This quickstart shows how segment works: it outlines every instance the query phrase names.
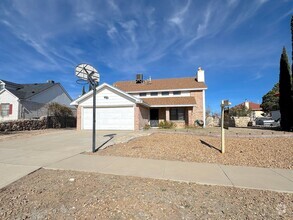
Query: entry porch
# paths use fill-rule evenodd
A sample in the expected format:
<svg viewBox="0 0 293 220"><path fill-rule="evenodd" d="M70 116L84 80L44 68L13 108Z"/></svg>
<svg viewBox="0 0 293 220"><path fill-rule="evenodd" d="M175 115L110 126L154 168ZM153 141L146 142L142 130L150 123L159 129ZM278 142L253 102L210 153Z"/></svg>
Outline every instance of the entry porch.
<svg viewBox="0 0 293 220"><path fill-rule="evenodd" d="M156 108L150 108L150 126L153 127L158 127L160 122L166 121L175 123L177 128L185 128L185 126L190 126L194 124L194 116L193 112L195 107L160 107Z"/></svg>

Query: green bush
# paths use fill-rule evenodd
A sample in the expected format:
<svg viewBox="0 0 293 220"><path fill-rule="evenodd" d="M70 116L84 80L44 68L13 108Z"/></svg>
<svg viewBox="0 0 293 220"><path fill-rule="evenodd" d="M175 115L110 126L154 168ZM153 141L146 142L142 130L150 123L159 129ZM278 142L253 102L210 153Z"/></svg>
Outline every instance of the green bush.
<svg viewBox="0 0 293 220"><path fill-rule="evenodd" d="M172 122L166 121L161 121L159 124L159 128L164 129L170 129L176 127L176 124Z"/></svg>

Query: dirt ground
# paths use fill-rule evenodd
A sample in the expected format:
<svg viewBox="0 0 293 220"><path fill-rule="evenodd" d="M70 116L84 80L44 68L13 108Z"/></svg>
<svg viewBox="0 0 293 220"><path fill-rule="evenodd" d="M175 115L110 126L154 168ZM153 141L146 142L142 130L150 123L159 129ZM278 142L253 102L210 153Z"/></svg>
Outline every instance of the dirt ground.
<svg viewBox="0 0 293 220"><path fill-rule="evenodd" d="M42 169L19 180L0 190L0 219L292 219L293 205L293 195L289 194L266 191L242 189L229 187L208 186L161 180L157 180L118 176L93 173L66 171L55 171Z"/></svg>
<svg viewBox="0 0 293 220"><path fill-rule="evenodd" d="M50 133L59 132L67 129L46 129L42 130L38 130L22 131L18 131L4 132L0 132L0 142L3 141L11 139L25 138L29 138L38 135L42 135Z"/></svg>
<svg viewBox="0 0 293 220"><path fill-rule="evenodd" d="M98 151L96 154L101 155L107 155L133 157L155 159L172 160L207 163L216 163L230 165L248 166L293 169L293 136L289 137L256 138L242 137L226 137L226 153L221 155L220 151L221 141L220 137L215 137L195 135L191 133L167 133L155 133L149 136L141 137L134 139L127 143L123 143L111 146L103 150Z"/></svg>

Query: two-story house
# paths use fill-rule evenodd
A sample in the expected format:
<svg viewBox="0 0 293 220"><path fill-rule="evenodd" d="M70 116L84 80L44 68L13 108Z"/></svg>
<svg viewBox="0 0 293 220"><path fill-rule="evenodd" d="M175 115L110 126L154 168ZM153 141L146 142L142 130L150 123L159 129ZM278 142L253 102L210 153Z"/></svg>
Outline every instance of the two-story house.
<svg viewBox="0 0 293 220"><path fill-rule="evenodd" d="M11 82L4 80L0 80L0 121L14 120L21 119L25 119L38 118L42 116L47 116L48 113L47 108L47 104L54 102L70 107L70 103L72 102L72 99L60 83L56 83L50 79L46 83L42 83L22 84Z"/></svg>
<svg viewBox="0 0 293 220"><path fill-rule="evenodd" d="M183 127L186 125L193 125L196 119L205 122L205 91L207 88L204 81L204 72L200 67L194 77L166 79L150 79L144 80L142 75L138 74L134 80L130 81L123 81L117 82L112 86L105 83L97 87L96 105L96 111L97 115L96 124L97 129L104 130L137 130L141 129L147 124L153 127L158 127L159 121L172 121L179 127ZM91 90L70 104L77 107L77 129L92 129L93 93Z"/></svg>

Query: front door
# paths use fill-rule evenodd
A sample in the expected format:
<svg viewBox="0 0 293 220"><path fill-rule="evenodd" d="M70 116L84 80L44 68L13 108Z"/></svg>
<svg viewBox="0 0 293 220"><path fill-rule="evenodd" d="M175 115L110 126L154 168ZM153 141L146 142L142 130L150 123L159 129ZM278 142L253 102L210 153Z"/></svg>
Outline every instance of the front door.
<svg viewBox="0 0 293 220"><path fill-rule="evenodd" d="M150 109L150 126L153 127L158 127L159 123L159 109Z"/></svg>

